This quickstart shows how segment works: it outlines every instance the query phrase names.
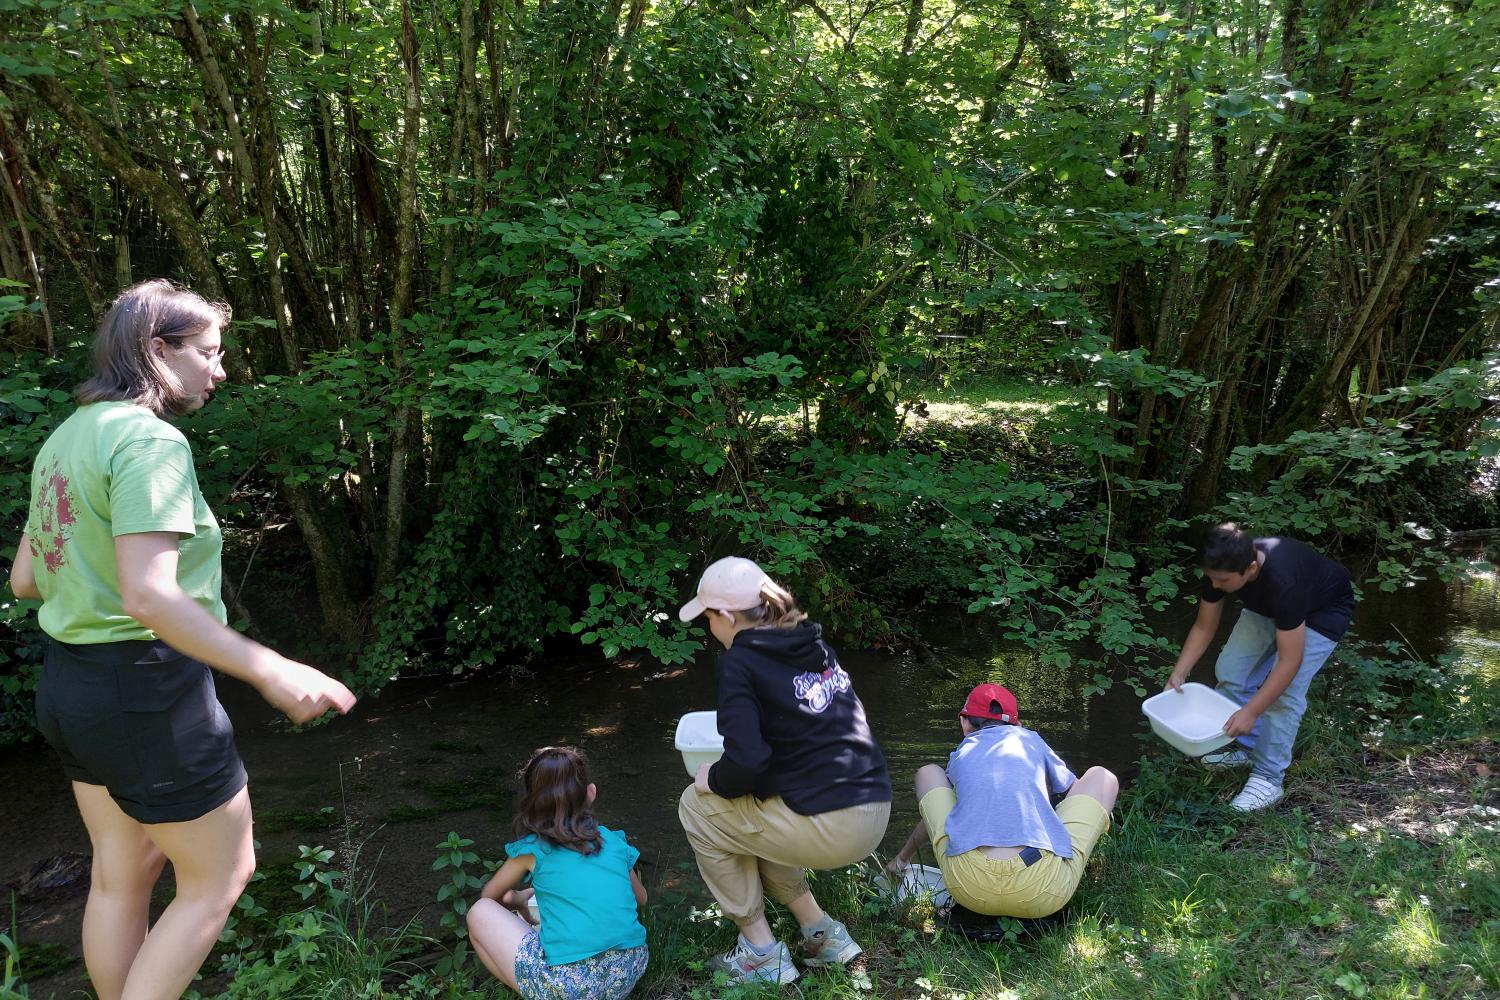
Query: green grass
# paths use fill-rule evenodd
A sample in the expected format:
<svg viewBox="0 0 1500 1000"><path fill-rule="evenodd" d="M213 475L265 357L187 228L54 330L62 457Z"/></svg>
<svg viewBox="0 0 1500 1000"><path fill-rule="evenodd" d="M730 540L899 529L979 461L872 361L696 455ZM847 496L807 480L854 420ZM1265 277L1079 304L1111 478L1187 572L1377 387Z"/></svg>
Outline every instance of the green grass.
<svg viewBox="0 0 1500 1000"><path fill-rule="evenodd" d="M1176 761L1151 762L1116 813L1116 826L1100 847L1063 926L1000 944L976 944L935 926L924 912L894 910L875 899L864 880L848 872L821 876L814 891L868 949L854 969L809 974L779 995L809 998L902 997L958 998L1270 997L1482 997L1500 992L1500 838L1484 804L1496 800L1497 784L1460 765L1476 752L1493 756L1496 742L1431 747L1437 765L1396 788L1394 760L1361 769L1314 751L1290 779L1310 787L1323 773L1329 780L1321 787L1294 788L1286 807L1245 818L1220 805L1243 779L1232 775L1209 776ZM645 996L710 997L724 992L688 965L733 942L729 926L675 921L652 929L653 965ZM1440 834L1406 821L1413 816L1445 816L1454 823ZM797 932L783 920L778 930L787 941Z"/></svg>
<svg viewBox="0 0 1500 1000"><path fill-rule="evenodd" d="M78 960L68 948L54 943L48 943L37 945L24 945L20 947L17 959L19 967L24 968L28 975L39 978L56 975L69 970L78 965Z"/></svg>
<svg viewBox="0 0 1500 1000"><path fill-rule="evenodd" d="M706 958L732 944L734 929L708 909L691 869L662 873L646 917L652 961L635 997L704 1000L730 995L840 1000L863 998L1026 1000L1049 998L1326 998L1476 998L1500 996L1500 741L1495 730L1495 678L1483 670L1467 678L1465 698L1451 698L1448 712L1390 736L1353 705L1317 706L1309 715L1283 803L1270 812L1241 817L1223 805L1243 778L1237 773L1207 773L1153 744L1061 925L994 944L974 944L939 924L924 904L897 906L880 899L859 869L816 874L813 889L825 909L846 922L867 951L851 968L809 973L783 990L729 989L706 974ZM292 866L268 862L252 893L271 912L239 921L238 970L231 978L206 969L205 992L232 1000L288 997L483 1000L511 995L486 977L471 957L453 971L454 937L434 926L386 926L379 904L360 894L341 900L317 886L309 907L292 888L310 878L270 874ZM20 975L40 976L48 956L21 949ZM771 907L772 924L784 941L798 933L782 909ZM29 996L19 983L0 993L5 999Z"/></svg>
<svg viewBox="0 0 1500 1000"><path fill-rule="evenodd" d="M326 830L335 828L342 824L342 819L332 806L325 806L315 810L303 810L270 808L256 811L255 820L257 835L277 833L295 830Z"/></svg>
<svg viewBox="0 0 1500 1000"><path fill-rule="evenodd" d="M405 786L424 795L431 801L427 803L403 803L392 808L385 817L387 824L419 821L478 808L493 809L503 814L510 809L513 796L512 783L508 775L496 768L481 768L455 775L453 766L438 758L432 763L442 763L450 776L439 779L410 779Z"/></svg>

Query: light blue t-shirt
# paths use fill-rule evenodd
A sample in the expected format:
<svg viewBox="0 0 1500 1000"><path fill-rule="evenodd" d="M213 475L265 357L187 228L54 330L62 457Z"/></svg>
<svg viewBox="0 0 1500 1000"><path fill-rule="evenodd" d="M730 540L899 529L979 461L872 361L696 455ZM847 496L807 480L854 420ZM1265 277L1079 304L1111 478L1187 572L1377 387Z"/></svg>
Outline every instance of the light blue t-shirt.
<svg viewBox="0 0 1500 1000"><path fill-rule="evenodd" d="M953 857L981 847L1037 847L1067 859L1073 856L1070 835L1052 806L1048 792L1060 793L1072 786L1076 776L1036 732L1014 725L1002 725L983 728L968 735L951 754L946 771L957 795L957 803L947 818L945 829L949 839L946 854Z"/></svg>
<svg viewBox="0 0 1500 1000"><path fill-rule="evenodd" d="M543 953L550 967L583 960L613 949L632 948L646 945L646 932L639 919L630 875L640 852L628 844L623 833L599 826L602 850L587 856L569 848L555 846L532 834L504 846L508 858L531 854L537 858L531 876L541 922L539 930Z"/></svg>

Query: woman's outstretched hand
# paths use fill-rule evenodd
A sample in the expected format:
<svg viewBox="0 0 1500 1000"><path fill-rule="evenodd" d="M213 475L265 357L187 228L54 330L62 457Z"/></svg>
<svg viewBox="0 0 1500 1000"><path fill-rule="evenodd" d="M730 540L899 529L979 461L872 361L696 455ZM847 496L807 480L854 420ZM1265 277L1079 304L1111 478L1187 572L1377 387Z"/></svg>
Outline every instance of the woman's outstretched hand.
<svg viewBox="0 0 1500 1000"><path fill-rule="evenodd" d="M293 723L301 724L314 720L330 710L345 714L355 705L356 699L352 692L341 682L308 665L283 658L281 663L260 688L261 695L274 707L285 714Z"/></svg>

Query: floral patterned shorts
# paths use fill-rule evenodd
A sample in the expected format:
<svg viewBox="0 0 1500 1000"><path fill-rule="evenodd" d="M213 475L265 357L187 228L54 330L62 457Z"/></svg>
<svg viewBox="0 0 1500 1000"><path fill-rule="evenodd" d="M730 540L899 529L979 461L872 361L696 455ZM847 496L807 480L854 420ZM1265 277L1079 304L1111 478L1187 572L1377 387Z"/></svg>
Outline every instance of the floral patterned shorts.
<svg viewBox="0 0 1500 1000"><path fill-rule="evenodd" d="M627 949L613 949L583 960L556 966L547 965L538 933L533 929L519 944L515 960L515 974L521 997L525 1000L618 1000L628 995L645 971L648 963L648 950L646 946Z"/></svg>

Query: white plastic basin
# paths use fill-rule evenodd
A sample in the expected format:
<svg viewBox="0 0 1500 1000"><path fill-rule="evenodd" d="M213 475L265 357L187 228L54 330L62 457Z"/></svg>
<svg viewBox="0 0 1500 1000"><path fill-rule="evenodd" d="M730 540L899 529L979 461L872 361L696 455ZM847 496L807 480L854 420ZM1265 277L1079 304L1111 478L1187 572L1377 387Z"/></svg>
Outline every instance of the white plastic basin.
<svg viewBox="0 0 1500 1000"><path fill-rule="evenodd" d="M948 892L940 869L934 866L919 864L912 864L902 872L898 880L885 871L875 877L876 886L892 900L898 901L917 896L930 895L935 906L941 910L953 902Z"/></svg>
<svg viewBox="0 0 1500 1000"><path fill-rule="evenodd" d="M1214 689L1200 683L1190 682L1183 684L1181 693L1169 689L1145 700L1141 709L1150 721L1153 731L1173 747L1190 756L1199 756L1227 745L1233 739L1222 732L1224 724L1241 706Z"/></svg>
<svg viewBox="0 0 1500 1000"><path fill-rule="evenodd" d="M675 735L675 748L681 753L684 765L689 776L695 776L699 767L705 763L711 764L719 760L723 752L724 743L717 727L717 714L714 710L686 713L679 720Z"/></svg>

